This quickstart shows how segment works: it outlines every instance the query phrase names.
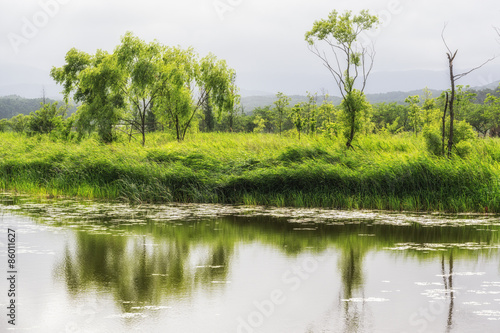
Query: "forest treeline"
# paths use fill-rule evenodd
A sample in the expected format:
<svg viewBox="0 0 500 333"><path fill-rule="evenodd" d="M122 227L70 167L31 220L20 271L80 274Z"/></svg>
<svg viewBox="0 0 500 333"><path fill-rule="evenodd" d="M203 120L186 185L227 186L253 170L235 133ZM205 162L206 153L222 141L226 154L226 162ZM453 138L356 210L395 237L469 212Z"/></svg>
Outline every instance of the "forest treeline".
<svg viewBox="0 0 500 333"><path fill-rule="evenodd" d="M211 106L205 103L194 116L189 128L189 132L199 132L280 133L280 122L281 131L296 135L321 135L338 138L342 130L341 111L339 105L334 105L329 95L308 94L307 101L291 105L289 97L280 93L275 98L275 103L262 107L258 107L247 113L240 107L235 108L234 112L216 114ZM408 96L405 103L389 102L370 104L362 129L364 133L385 133L394 134L406 132L413 132L417 135L424 133L428 137L433 131L436 135L442 126L442 112L445 102L445 91L438 96L433 96L430 90L424 89L421 95ZM30 110L38 103L38 108L29 113L23 112L9 118L0 119L0 131L9 131L33 135L39 133L49 134L54 138L69 140L77 140L93 134L91 131L78 131L75 121L79 114L68 115L68 109L64 104L48 99L44 105L41 99L26 100L18 97L0 99L0 105L4 108L12 106L12 110ZM471 89L467 86L457 86L457 112L458 132L457 143L475 137L498 137L500 133L500 87L495 91L490 89L480 90ZM163 120L151 113L145 120L145 133L162 132L175 134L175 124L167 119ZM136 134L131 125L124 122L114 127L115 136L121 133L134 141Z"/></svg>

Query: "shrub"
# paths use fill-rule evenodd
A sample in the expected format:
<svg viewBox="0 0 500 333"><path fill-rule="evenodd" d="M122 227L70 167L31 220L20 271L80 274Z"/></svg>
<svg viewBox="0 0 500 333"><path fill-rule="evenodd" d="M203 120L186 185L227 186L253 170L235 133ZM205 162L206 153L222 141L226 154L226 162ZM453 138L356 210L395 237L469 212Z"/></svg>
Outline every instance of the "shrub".
<svg viewBox="0 0 500 333"><path fill-rule="evenodd" d="M462 158L464 158L470 156L471 153L473 148L472 145L473 144L469 141L461 141L455 145L455 151L458 156Z"/></svg>
<svg viewBox="0 0 500 333"><path fill-rule="evenodd" d="M438 128L429 126L425 126L423 130L423 134L428 152L434 155L438 156L442 154L442 139Z"/></svg>

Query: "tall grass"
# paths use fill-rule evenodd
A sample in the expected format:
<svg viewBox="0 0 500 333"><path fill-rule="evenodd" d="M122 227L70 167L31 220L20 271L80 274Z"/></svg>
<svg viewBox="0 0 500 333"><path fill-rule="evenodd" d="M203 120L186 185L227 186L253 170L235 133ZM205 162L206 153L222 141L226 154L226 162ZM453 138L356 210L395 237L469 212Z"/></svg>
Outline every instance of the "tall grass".
<svg viewBox="0 0 500 333"><path fill-rule="evenodd" d="M346 151L342 143L319 137L303 137L300 142L296 138L262 134L195 134L180 144L164 134L150 134L145 148L134 142L120 141L109 146L90 139L79 143L54 142L43 136L29 138L10 133L1 133L0 138L0 188L46 196L74 196L97 199L116 199L134 202L198 202L307 207L329 207L345 209L374 209L467 212L500 212L500 140L477 140L469 156L463 158L455 157L450 160L429 155L422 139L411 136L369 136L358 139L354 150Z"/></svg>

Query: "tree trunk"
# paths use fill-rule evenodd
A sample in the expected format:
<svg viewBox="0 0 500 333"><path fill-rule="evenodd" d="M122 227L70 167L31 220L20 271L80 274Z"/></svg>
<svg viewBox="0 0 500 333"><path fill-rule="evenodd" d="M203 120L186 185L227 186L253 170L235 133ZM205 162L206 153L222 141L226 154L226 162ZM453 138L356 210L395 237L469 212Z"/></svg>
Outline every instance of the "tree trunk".
<svg viewBox="0 0 500 333"><path fill-rule="evenodd" d="M179 143L181 140L180 136L179 119L177 114L175 117L176 134L177 140Z"/></svg>
<svg viewBox="0 0 500 333"><path fill-rule="evenodd" d="M141 115L141 124L142 140L142 144L143 148L145 146L145 142L146 138L145 137L146 130L145 117L145 113L144 113L142 114Z"/></svg>
<svg viewBox="0 0 500 333"><path fill-rule="evenodd" d="M453 106L455 97L455 77L453 71L453 61L456 55L456 51L453 56L450 54L448 54L450 74L451 88L451 96L449 101L450 123L450 127L448 145L448 159L449 157L450 159L453 146L454 123L454 110Z"/></svg>
<svg viewBox="0 0 500 333"><path fill-rule="evenodd" d="M446 93L446 99L444 111L442 119L442 154L444 157L445 153L445 129L446 125L445 122L447 111L449 100L449 95L447 91Z"/></svg>

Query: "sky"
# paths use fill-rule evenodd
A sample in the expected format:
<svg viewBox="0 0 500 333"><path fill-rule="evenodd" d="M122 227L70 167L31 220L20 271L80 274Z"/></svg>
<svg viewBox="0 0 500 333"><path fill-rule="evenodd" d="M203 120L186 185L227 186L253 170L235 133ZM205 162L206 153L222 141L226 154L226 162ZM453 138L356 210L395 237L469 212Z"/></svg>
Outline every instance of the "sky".
<svg viewBox="0 0 500 333"><path fill-rule="evenodd" d="M334 9L340 12L351 10L356 13L365 8L382 19L378 29L363 36L363 40L373 42L376 52L373 71L366 88L366 93L377 93L397 90L404 91L423 88L445 89L448 83L446 49L441 38L443 27L446 22L445 36L450 49L459 51L455 63L458 73L477 66L495 55L500 55L500 37L493 28L500 27L500 1L496 0L357 0L180 0L174 1L129 0L0 0L0 94L39 95L43 86L52 96L59 90L49 76L50 68L64 65L64 55L73 47L92 54L101 49L111 52L120 43L120 39L128 30L145 41L157 40L165 45L193 46L201 56L211 52L228 63L237 72L237 83L244 95L282 92L289 94L326 91L333 95L339 94L331 75L316 56L310 52L304 38L304 33L312 28L314 21L325 18ZM480 69L458 83L479 86L500 80L500 56Z"/></svg>

